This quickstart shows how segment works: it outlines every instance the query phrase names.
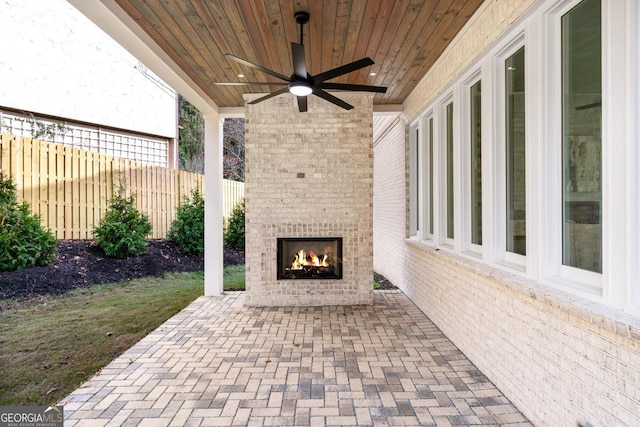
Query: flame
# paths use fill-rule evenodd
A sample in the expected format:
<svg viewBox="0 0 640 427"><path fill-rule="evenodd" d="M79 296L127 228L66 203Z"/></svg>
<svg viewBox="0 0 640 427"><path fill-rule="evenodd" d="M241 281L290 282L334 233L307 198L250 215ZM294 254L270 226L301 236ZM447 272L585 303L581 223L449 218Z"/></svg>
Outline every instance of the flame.
<svg viewBox="0 0 640 427"><path fill-rule="evenodd" d="M304 266L308 266L329 267L328 259L327 255L322 255L322 259L312 251L310 252L308 257L302 248L295 256L295 258L290 269L299 270Z"/></svg>
<svg viewBox="0 0 640 427"><path fill-rule="evenodd" d="M303 262L305 261L306 257L304 251L305 250L301 250L295 255L295 259L292 264L291 268L297 270L302 269Z"/></svg>

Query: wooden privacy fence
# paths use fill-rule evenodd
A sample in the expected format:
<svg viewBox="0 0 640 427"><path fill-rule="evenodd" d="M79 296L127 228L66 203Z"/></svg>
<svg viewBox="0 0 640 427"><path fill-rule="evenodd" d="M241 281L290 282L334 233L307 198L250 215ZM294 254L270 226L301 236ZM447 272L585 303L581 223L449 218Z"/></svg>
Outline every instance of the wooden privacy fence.
<svg viewBox="0 0 640 427"><path fill-rule="evenodd" d="M244 198L244 183L236 181L224 179L223 182L223 217L226 223L236 205Z"/></svg>
<svg viewBox="0 0 640 427"><path fill-rule="evenodd" d="M0 147L2 155L0 162L2 172L11 175L16 183L19 199L28 202L33 213L40 215L42 224L50 229L58 239L93 239L93 230L99 223L120 180L124 179L126 195L135 194L137 209L148 215L153 227L151 238L165 238L176 213L177 206L198 186L205 193L203 175L191 173L109 156L66 146L5 134L0 136ZM243 195L243 183L225 185L224 202L235 206ZM237 200L230 200L226 193L227 187L240 187L229 193Z"/></svg>

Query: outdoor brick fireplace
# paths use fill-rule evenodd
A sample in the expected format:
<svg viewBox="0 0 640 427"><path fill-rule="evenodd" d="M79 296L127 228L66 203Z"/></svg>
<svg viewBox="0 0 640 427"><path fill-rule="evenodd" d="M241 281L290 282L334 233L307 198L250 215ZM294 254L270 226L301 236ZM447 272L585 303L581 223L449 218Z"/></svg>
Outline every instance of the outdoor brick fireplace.
<svg viewBox="0 0 640 427"><path fill-rule="evenodd" d="M314 96L308 98L308 113L299 113L295 97L282 95L254 105L247 105L245 127L246 269L247 306L260 306L373 304L372 275L372 166L372 94L339 93L340 97L356 108L347 111Z"/></svg>

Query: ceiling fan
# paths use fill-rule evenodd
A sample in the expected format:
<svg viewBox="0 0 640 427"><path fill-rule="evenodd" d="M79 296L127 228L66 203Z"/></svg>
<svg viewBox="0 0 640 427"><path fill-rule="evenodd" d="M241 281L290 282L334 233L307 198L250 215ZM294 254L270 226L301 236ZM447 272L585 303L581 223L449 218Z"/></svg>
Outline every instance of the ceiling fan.
<svg viewBox="0 0 640 427"><path fill-rule="evenodd" d="M300 43L291 42L291 46L293 69L293 74L289 77L230 54L226 54L225 57L275 77L284 82L251 82L217 83L215 85L234 85L239 86L248 85L287 86L248 103L255 104L273 97L289 92L297 97L299 112L307 112L307 96L313 94L347 110L352 110L353 106L326 91L331 90L361 91L385 93L388 88L380 86L334 83L327 81L374 64L374 61L367 57L313 76L308 74L305 61L305 52L303 44L303 27L309 20L309 12L299 11L294 14L295 21L300 25Z"/></svg>

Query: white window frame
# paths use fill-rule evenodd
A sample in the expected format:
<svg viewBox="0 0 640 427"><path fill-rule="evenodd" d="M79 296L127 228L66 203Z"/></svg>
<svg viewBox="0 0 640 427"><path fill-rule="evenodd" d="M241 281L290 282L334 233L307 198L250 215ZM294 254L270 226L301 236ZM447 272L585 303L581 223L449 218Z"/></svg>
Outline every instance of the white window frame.
<svg viewBox="0 0 640 427"><path fill-rule="evenodd" d="M635 77L640 73L640 34L640 6L635 6L635 13L628 13L630 21L626 29L629 34L630 46L627 46L632 63L631 82L626 83L633 83L627 88L632 95L628 111L633 111L628 124L629 128L627 134L633 142L640 140L640 93L640 85ZM640 287L636 281L640 276L640 265L637 261L640 257L640 225L638 221L632 221L628 233L629 237L634 243L629 246L629 259L633 261L628 268L628 276L632 279L627 281L626 292L627 300L626 309L640 317ZM632 144L629 148L629 156L632 168L630 181L636 183L640 182L640 147L636 144ZM629 208L634 212L640 212L640 186L636 185L631 193Z"/></svg>
<svg viewBox="0 0 640 427"><path fill-rule="evenodd" d="M472 252L467 242L468 189L468 170L466 131L468 124L465 92L480 76L482 83L482 134L483 232L482 259L486 263L547 285L640 315L640 220L640 143L640 48L640 5L634 0L602 0L602 41L603 45L602 190L602 275L562 265L562 134L560 18L581 0L541 0L532 7L485 52L427 104L414 123L422 123L422 135L426 137L428 119L433 117L433 146L434 232L428 244L464 255ZM527 256L506 253L505 87L504 61L524 45L525 49L526 77L526 128ZM454 215L455 239L446 239L446 139L446 105L454 101L454 169ZM422 212L428 213L428 171L426 166L423 171ZM428 215L423 215L422 230L428 231ZM425 148L424 165L429 165Z"/></svg>
<svg viewBox="0 0 640 427"><path fill-rule="evenodd" d="M434 143L428 138L429 121L433 116L432 111L421 116L410 125L409 130L409 146L410 206L410 238L415 241L432 243L433 235L429 230L430 211L429 197L430 193L429 182L429 175L430 169L429 160L428 143ZM417 218L414 210L417 210Z"/></svg>
<svg viewBox="0 0 640 427"><path fill-rule="evenodd" d="M546 282L589 298L600 298L605 302L640 314L640 286L637 282L640 272L637 261L639 253L638 240L640 229L637 224L637 215L640 198L637 169L640 164L639 150L635 146L638 136L633 113L638 114L640 94L636 78L639 68L637 47L640 36L636 25L640 20L640 7L632 0L602 0L602 202L601 206L602 224L602 274L562 265L562 204L561 183L562 176L561 17L579 4L582 0L565 0L550 3L542 14L544 32L547 36L544 47L546 85L544 89L545 102L549 107L544 116L545 140L545 157L549 163L548 170L553 173L547 179L545 204L549 207L545 213L549 219L543 229L544 247L549 248L545 261L546 269L542 274Z"/></svg>
<svg viewBox="0 0 640 427"><path fill-rule="evenodd" d="M431 164L437 171L435 157L435 148L434 143L435 137L434 128L429 133L429 122L433 117L433 112L429 111L420 118L421 130L420 134L422 138L421 145L423 153L421 157L422 163L422 179L423 189L422 194L423 200L422 207L423 217L421 239L428 241L433 241L436 228L435 218L433 217L434 229L434 233L430 232L431 209L435 217L435 208L431 206L430 196L434 196L431 200L435 200L435 194L431 195L431 188L436 194L436 189L434 183L430 183ZM433 159L429 157L429 144L431 148ZM436 171L434 170L433 176L435 180ZM434 121L430 124L435 127Z"/></svg>
<svg viewBox="0 0 640 427"><path fill-rule="evenodd" d="M420 178L421 178L420 171L420 142L419 138L422 133L420 129L420 122L418 120L409 126L409 150L408 161L409 183L408 188L409 194L408 198L409 208L409 237L413 239L420 239L420 229L422 210L420 207L422 196L421 197Z"/></svg>
<svg viewBox="0 0 640 427"><path fill-rule="evenodd" d="M434 139L438 148L438 153L433 155L437 159L438 191L438 197L439 207L438 211L439 219L437 228L440 245L450 249L455 249L456 241L459 241L460 227L459 221L460 203L460 192L456 190L459 182L459 161L457 161L459 154L459 150L457 146L458 136L458 116L454 93L450 92L438 104L438 115L437 119L438 125L438 132L434 134ZM447 116L446 109L449 104L453 105L452 125L453 151L453 181L451 190L453 198L454 208L453 216L454 238L450 238L446 235L448 230L447 207L448 197L447 178Z"/></svg>
<svg viewBox="0 0 640 427"><path fill-rule="evenodd" d="M636 33L640 20L634 20L639 6L636 0L603 0L602 19L603 59L603 146L602 150L603 166L603 225L603 272L607 272L603 278L603 297L607 303L626 308L630 311L640 311L640 291L639 276L635 275L640 255L637 250L638 240L633 240L634 228L638 226L638 211L632 208L637 206L638 184L636 173L640 163L634 163L634 154L638 149L638 130L633 112L638 109L638 98L633 97L637 91L640 66L639 40Z"/></svg>
<svg viewBox="0 0 640 427"><path fill-rule="evenodd" d="M546 124L545 145L545 169L548 173L545 185L546 201L549 207L545 213L546 223L543 227L544 242L542 246L548 249L543 256L543 276L556 285L593 296L602 296L603 282L603 275L573 267L563 265L562 176L563 172L562 107L562 41L561 18L579 4L583 0L566 0L556 3L543 13L543 23L547 37L545 48L547 84L545 90L546 115L543 119ZM601 213L603 224L603 272L604 270L604 243L605 185L602 181L602 205ZM603 128L602 140L603 160L603 180L607 178L604 173L604 153L605 145ZM605 96L605 71L603 66L603 105ZM605 126L603 108L603 127ZM603 65L605 53L603 48ZM605 16L602 20L604 28Z"/></svg>
<svg viewBox="0 0 640 427"><path fill-rule="evenodd" d="M462 129L460 138L461 142L460 147L460 151L462 164L461 171L461 204L460 202L462 220L461 231L461 243L463 251L476 256L482 256L483 250L483 245L475 244L471 242L471 233L472 214L473 210L471 204L471 134L472 130L470 121L471 117L471 105L470 90L476 83L481 82L483 87L481 104L483 104L486 96L484 90L484 83L482 80L481 69L476 69L462 84L461 98L460 119ZM486 172L483 159L485 155L484 146L484 130L482 130L481 141L481 158L483 175L481 184L483 189L483 222L482 227L484 244L484 218L485 214L484 205L484 184L486 180L484 174ZM485 120L483 107L485 105L481 105L481 118L482 128L484 129Z"/></svg>
<svg viewBox="0 0 640 427"><path fill-rule="evenodd" d="M494 124L496 131L494 137L493 163L495 167L492 179L494 190L493 211L494 215L493 240L494 258L497 262L518 270L527 271L527 256L506 251L506 183L506 114L505 61L523 47L525 48L525 67L528 67L528 49L523 30L517 36L513 37L509 43L494 56L494 64L493 68L494 80ZM527 254L531 254L529 241L530 229L529 219L531 210L529 178L526 182L527 197L526 201L527 217ZM529 176L532 170L530 166L529 148L531 144L528 130L531 126L531 120L525 120L525 132L526 160ZM530 73L528 71L525 78L525 111L530 111L529 92Z"/></svg>

